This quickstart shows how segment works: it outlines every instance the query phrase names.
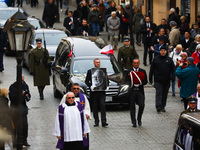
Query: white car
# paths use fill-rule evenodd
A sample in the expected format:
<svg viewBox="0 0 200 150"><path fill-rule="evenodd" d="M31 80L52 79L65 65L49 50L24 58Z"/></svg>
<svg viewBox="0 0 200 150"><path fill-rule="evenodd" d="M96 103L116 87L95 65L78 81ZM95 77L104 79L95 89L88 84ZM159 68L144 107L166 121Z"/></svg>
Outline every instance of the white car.
<svg viewBox="0 0 200 150"><path fill-rule="evenodd" d="M1 2L0 0L0 8L4 8L8 7L6 3L5 2Z"/></svg>
<svg viewBox="0 0 200 150"><path fill-rule="evenodd" d="M34 35L31 41L30 40L30 45L28 51L24 53L24 56L23 65L29 67L30 55L30 50L37 47L35 39L40 38L42 38L42 47L45 47L44 44L44 37L46 42L46 48L48 51L52 62L54 59L57 48L60 42L63 37L68 37L68 35L63 31L55 29L48 29L44 28L46 29L39 29L34 31ZM44 36L43 34L44 32Z"/></svg>

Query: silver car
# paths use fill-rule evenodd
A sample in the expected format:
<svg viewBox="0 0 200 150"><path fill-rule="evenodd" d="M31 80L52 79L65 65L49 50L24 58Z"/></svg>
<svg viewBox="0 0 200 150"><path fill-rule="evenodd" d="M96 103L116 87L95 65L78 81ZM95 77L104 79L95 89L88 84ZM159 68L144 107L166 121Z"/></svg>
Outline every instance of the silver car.
<svg viewBox="0 0 200 150"><path fill-rule="evenodd" d="M43 42L42 40L42 47L45 47L44 44L44 38L46 42L46 48L48 50L50 58L51 58L51 61L55 60L54 59L57 47L59 45L60 41L63 37L68 37L68 36L65 32L65 31L58 30L54 29L48 29L44 28L46 29L41 29L35 30L34 35L31 41L30 40L30 45L28 51L24 53L24 56L23 65L28 67L29 69L30 52L30 50L37 47L35 39L40 38L42 38Z"/></svg>

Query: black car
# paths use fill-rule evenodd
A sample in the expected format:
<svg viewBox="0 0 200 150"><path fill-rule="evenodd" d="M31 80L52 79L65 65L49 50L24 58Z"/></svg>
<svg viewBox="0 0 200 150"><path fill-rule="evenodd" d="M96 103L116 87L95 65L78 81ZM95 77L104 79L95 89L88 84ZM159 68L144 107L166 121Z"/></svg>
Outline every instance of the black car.
<svg viewBox="0 0 200 150"><path fill-rule="evenodd" d="M57 49L56 54L52 68L53 76L54 97L60 97L58 96L63 95L68 91L70 91L71 85L76 82L80 84L81 92L85 94L89 98L90 91L85 82L86 75L88 70L94 67L93 62L95 58L99 58L101 62L101 68L106 68L109 81L109 90L106 91L106 102L114 104L127 104L127 97L126 99L127 91L127 85L120 84L123 77L123 73L118 64L113 54L105 55L99 52L103 47L107 45L105 41L98 37L67 37L62 39ZM69 55L71 53L72 50L72 55L70 58Z"/></svg>

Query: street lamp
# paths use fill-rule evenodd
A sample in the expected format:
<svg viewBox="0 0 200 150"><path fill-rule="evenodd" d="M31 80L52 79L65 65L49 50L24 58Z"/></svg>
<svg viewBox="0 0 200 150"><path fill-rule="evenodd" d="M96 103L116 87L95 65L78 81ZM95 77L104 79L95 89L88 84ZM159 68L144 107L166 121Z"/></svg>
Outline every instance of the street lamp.
<svg viewBox="0 0 200 150"><path fill-rule="evenodd" d="M17 66L17 96L18 98L15 104L16 104L17 112L14 112L17 114L18 118L18 122L16 125L15 123L17 135L17 150L22 150L23 148L23 128L22 105L22 68L23 52L27 51L30 39L32 36L33 31L34 27L27 21L27 17L22 13L18 11L9 19L7 21L6 25L4 26L4 30L7 31L7 34L10 46L11 51L15 51L16 52Z"/></svg>

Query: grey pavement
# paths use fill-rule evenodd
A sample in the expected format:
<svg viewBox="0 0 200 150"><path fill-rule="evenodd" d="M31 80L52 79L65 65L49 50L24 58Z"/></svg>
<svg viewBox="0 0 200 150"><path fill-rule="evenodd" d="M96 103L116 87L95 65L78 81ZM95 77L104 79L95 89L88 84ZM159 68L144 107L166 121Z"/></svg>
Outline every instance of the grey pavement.
<svg viewBox="0 0 200 150"><path fill-rule="evenodd" d="M91 129L90 138L90 150L138 150L168 150L172 148L179 115L182 110L183 112L183 104L180 100L178 89L176 89L176 97L172 97L171 88L169 94L166 109L167 112L158 114L155 108L155 89L151 85L145 86L145 108L142 120L142 127L132 128L129 110L124 109L120 106L107 106L107 118L109 125L107 128L100 127L93 127L94 120L90 120L89 123ZM53 97L53 93L52 76L51 79L51 85L46 87L44 92L45 98L43 101L39 100L39 95L36 87L33 86L33 77L28 73L27 69L23 68L23 73L25 76L25 80L28 84L31 92L32 97L30 102L28 102L29 112L28 116L29 128L29 133L28 142L32 145L28 148L24 147L24 149L35 150L54 150L56 145L57 139L51 135L54 124L55 116L60 100ZM0 88L4 87L8 88L16 79L16 59L13 57L8 57L4 56L4 62L5 68L4 72L0 73L0 79L2 82ZM29 13L39 18L42 18L43 6L43 1L39 0L39 6L32 8L24 3L23 8ZM62 28L62 24L65 16L63 12L60 13L61 22L55 24L55 27ZM141 59L143 55L143 46L140 47L136 46L136 49ZM75 1L70 1L71 9L75 10ZM141 68L144 68L148 74L150 65L144 67L141 62ZM107 39L107 32L102 32L100 37ZM115 56L117 56L117 51L115 51ZM11 149L7 146L6 150ZM118 47L122 45L121 41Z"/></svg>

